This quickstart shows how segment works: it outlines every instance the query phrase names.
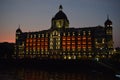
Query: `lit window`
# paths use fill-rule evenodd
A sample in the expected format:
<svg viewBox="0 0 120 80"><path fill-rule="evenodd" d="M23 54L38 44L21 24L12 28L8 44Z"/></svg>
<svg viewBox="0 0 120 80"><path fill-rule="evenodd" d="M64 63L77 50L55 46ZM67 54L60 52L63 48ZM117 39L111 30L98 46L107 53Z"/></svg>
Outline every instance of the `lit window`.
<svg viewBox="0 0 120 80"><path fill-rule="evenodd" d="M83 31L83 35L86 35L86 33L87 32Z"/></svg>
<svg viewBox="0 0 120 80"><path fill-rule="evenodd" d="M70 40L72 38L68 37L67 36L67 40Z"/></svg>
<svg viewBox="0 0 120 80"><path fill-rule="evenodd" d="M57 35L60 36L60 33Z"/></svg>
<svg viewBox="0 0 120 80"><path fill-rule="evenodd" d="M64 54L64 59L66 59L66 56Z"/></svg>
<svg viewBox="0 0 120 80"><path fill-rule="evenodd" d="M38 34L39 39L40 38L40 34Z"/></svg>
<svg viewBox="0 0 120 80"><path fill-rule="evenodd" d="M78 44L81 44L81 42L78 42Z"/></svg>
<svg viewBox="0 0 120 80"><path fill-rule="evenodd" d="M34 38L36 38L36 34L34 34Z"/></svg>
<svg viewBox="0 0 120 80"><path fill-rule="evenodd" d="M70 42L67 42L68 45L70 45Z"/></svg>
<svg viewBox="0 0 120 80"><path fill-rule="evenodd" d="M69 61L71 58L71 56L69 54L68 57Z"/></svg>
<svg viewBox="0 0 120 80"><path fill-rule="evenodd" d="M64 36L67 34L63 33Z"/></svg>
<svg viewBox="0 0 120 80"><path fill-rule="evenodd" d="M25 45L28 46L28 44Z"/></svg>
<svg viewBox="0 0 120 80"><path fill-rule="evenodd" d="M75 40L75 37L72 37L72 40Z"/></svg>
<svg viewBox="0 0 120 80"><path fill-rule="evenodd" d="M86 44L85 40L83 43L82 41L82 44Z"/></svg>
<svg viewBox="0 0 120 80"><path fill-rule="evenodd" d="M91 31L88 31L88 35L91 35Z"/></svg>
<svg viewBox="0 0 120 80"><path fill-rule="evenodd" d="M46 34L46 37L48 37L48 34Z"/></svg>
<svg viewBox="0 0 120 80"><path fill-rule="evenodd" d="M95 39L95 43L97 44L97 39Z"/></svg>
<svg viewBox="0 0 120 80"><path fill-rule="evenodd" d="M42 34L42 37L44 37L44 34Z"/></svg>
<svg viewBox="0 0 120 80"><path fill-rule="evenodd" d="M70 36L70 32L68 32L68 36Z"/></svg>
<svg viewBox="0 0 120 80"><path fill-rule="evenodd" d="M105 41L104 37L102 40L102 43L106 42Z"/></svg>
<svg viewBox="0 0 120 80"><path fill-rule="evenodd" d="M81 40L81 37L77 37L77 40Z"/></svg>
<svg viewBox="0 0 120 80"><path fill-rule="evenodd" d="M91 48L92 45L88 45L88 48Z"/></svg>
<svg viewBox="0 0 120 80"><path fill-rule="evenodd" d="M18 39L18 36L16 36L16 39Z"/></svg>
<svg viewBox="0 0 120 80"><path fill-rule="evenodd" d="M66 40L66 37L62 37L63 40Z"/></svg>
<svg viewBox="0 0 120 80"><path fill-rule="evenodd" d="M31 33L31 39L33 37Z"/></svg>
<svg viewBox="0 0 120 80"><path fill-rule="evenodd" d="M75 33L75 32L72 33L74 37Z"/></svg>
<svg viewBox="0 0 120 80"><path fill-rule="evenodd" d="M78 34L80 37L80 32Z"/></svg>

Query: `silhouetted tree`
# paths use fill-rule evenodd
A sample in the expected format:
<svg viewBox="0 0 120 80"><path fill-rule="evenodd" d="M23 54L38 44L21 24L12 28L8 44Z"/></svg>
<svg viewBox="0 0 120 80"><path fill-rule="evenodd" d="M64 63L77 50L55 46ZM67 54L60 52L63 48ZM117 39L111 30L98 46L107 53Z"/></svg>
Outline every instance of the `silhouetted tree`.
<svg viewBox="0 0 120 80"><path fill-rule="evenodd" d="M12 57L13 52L14 54L14 43L3 42L5 43L0 43L0 59L11 59Z"/></svg>

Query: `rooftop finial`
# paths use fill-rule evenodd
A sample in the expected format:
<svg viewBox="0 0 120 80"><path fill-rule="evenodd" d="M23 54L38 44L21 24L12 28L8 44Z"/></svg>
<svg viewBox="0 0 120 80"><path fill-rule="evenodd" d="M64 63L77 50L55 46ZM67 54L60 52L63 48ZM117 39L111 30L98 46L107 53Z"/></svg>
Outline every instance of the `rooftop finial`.
<svg viewBox="0 0 120 80"><path fill-rule="evenodd" d="M59 8L60 12L63 8L62 5L60 5Z"/></svg>
<svg viewBox="0 0 120 80"><path fill-rule="evenodd" d="M107 13L107 18L109 21L109 15Z"/></svg>
<svg viewBox="0 0 120 80"><path fill-rule="evenodd" d="M20 30L20 24L17 25L19 25L18 27Z"/></svg>

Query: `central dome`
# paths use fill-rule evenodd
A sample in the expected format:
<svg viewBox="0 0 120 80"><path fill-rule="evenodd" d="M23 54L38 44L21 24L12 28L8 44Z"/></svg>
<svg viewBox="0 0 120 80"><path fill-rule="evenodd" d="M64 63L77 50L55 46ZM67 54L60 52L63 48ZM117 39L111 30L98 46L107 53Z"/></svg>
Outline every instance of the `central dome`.
<svg viewBox="0 0 120 80"><path fill-rule="evenodd" d="M69 23L69 21L66 15L62 10L63 8L61 4L59 7L59 12L55 13L57 14L51 19L56 20L63 19L68 21Z"/></svg>
<svg viewBox="0 0 120 80"><path fill-rule="evenodd" d="M67 21L67 16L66 15L63 11L59 11L55 16L54 18L55 20L60 19L66 19Z"/></svg>
<svg viewBox="0 0 120 80"><path fill-rule="evenodd" d="M52 23L51 27L52 29L55 28L68 28L69 26L69 21L66 15L62 10L63 8L61 4L59 7L59 10L52 19Z"/></svg>

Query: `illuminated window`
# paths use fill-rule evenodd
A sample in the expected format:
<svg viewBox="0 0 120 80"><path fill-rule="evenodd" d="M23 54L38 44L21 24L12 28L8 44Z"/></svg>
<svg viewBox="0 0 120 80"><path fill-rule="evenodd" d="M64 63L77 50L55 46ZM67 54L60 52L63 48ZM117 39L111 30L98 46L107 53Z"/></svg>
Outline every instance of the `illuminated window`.
<svg viewBox="0 0 120 80"><path fill-rule="evenodd" d="M75 47L71 49L73 50L71 51L75 51Z"/></svg>
<svg viewBox="0 0 120 80"><path fill-rule="evenodd" d="M66 46L62 46L63 49L66 49Z"/></svg>
<svg viewBox="0 0 120 80"><path fill-rule="evenodd" d="M32 41L32 39L30 39L30 44Z"/></svg>
<svg viewBox="0 0 120 80"><path fill-rule="evenodd" d="M68 48L66 49L70 49L70 45L66 47Z"/></svg>
<svg viewBox="0 0 120 80"><path fill-rule="evenodd" d="M60 38L57 38L58 41L60 41Z"/></svg>
<svg viewBox="0 0 120 80"><path fill-rule="evenodd" d="M72 40L75 40L75 37L72 37Z"/></svg>
<svg viewBox="0 0 120 80"><path fill-rule="evenodd" d="M91 31L88 31L88 35L91 35Z"/></svg>
<svg viewBox="0 0 120 80"><path fill-rule="evenodd" d="M82 45L82 48L85 49L86 49L86 45Z"/></svg>
<svg viewBox="0 0 120 80"><path fill-rule="evenodd" d="M36 34L34 34L34 38L36 38Z"/></svg>
<svg viewBox="0 0 120 80"><path fill-rule="evenodd" d="M36 39L33 39L33 42L36 42Z"/></svg>
<svg viewBox="0 0 120 80"><path fill-rule="evenodd" d="M71 56L69 54L68 57L69 61L71 58Z"/></svg>
<svg viewBox="0 0 120 80"><path fill-rule="evenodd" d="M57 35L60 36L60 33Z"/></svg>
<svg viewBox="0 0 120 80"><path fill-rule="evenodd" d="M95 42L97 45L97 39L95 37Z"/></svg>
<svg viewBox="0 0 120 80"><path fill-rule="evenodd" d="M31 39L33 37L31 33Z"/></svg>
<svg viewBox="0 0 120 80"><path fill-rule="evenodd" d="M18 36L16 36L16 39L18 39Z"/></svg>
<svg viewBox="0 0 120 80"><path fill-rule="evenodd" d="M41 38L42 43L44 40L44 38Z"/></svg>
<svg viewBox="0 0 120 80"><path fill-rule="evenodd" d="M81 40L81 37L77 37L77 40Z"/></svg>
<svg viewBox="0 0 120 80"><path fill-rule="evenodd" d="M105 41L104 37L102 40L102 43L106 42Z"/></svg>
<svg viewBox="0 0 120 80"><path fill-rule="evenodd" d="M33 44L34 47L36 44Z"/></svg>
<svg viewBox="0 0 120 80"><path fill-rule="evenodd" d="M86 44L85 40L83 43L82 41L82 44Z"/></svg>
<svg viewBox="0 0 120 80"><path fill-rule="evenodd" d="M38 34L39 39L40 38L40 34Z"/></svg>
<svg viewBox="0 0 120 80"><path fill-rule="evenodd" d="M58 42L58 45L60 45L60 42Z"/></svg>
<svg viewBox="0 0 120 80"><path fill-rule="evenodd" d="M72 34L74 37L75 33L75 32L73 32Z"/></svg>
<svg viewBox="0 0 120 80"><path fill-rule="evenodd" d="M88 45L88 49L91 49L93 47L90 45Z"/></svg>
<svg viewBox="0 0 120 80"><path fill-rule="evenodd" d="M66 54L71 54L69 52Z"/></svg>
<svg viewBox="0 0 120 80"><path fill-rule="evenodd" d="M74 58L72 59L76 59L76 56L75 55L71 56Z"/></svg>
<svg viewBox="0 0 120 80"><path fill-rule="evenodd" d="M48 37L48 34L46 34L46 37Z"/></svg>
<svg viewBox="0 0 120 80"><path fill-rule="evenodd" d="M53 45L53 42L50 42L50 45Z"/></svg>
<svg viewBox="0 0 120 80"><path fill-rule="evenodd" d="M48 41L48 38L45 38L45 41Z"/></svg>
<svg viewBox="0 0 120 80"><path fill-rule="evenodd" d="M62 37L62 40L66 40L66 37Z"/></svg>
<svg viewBox="0 0 120 80"><path fill-rule="evenodd" d="M78 34L80 37L80 32Z"/></svg>
<svg viewBox="0 0 120 80"><path fill-rule="evenodd" d="M64 54L64 59L68 59L67 58Z"/></svg>
<svg viewBox="0 0 120 80"><path fill-rule="evenodd" d="M44 34L42 34L42 37L44 37Z"/></svg>
<svg viewBox="0 0 120 80"><path fill-rule="evenodd" d="M67 34L63 33L64 36Z"/></svg>
<svg viewBox="0 0 120 80"><path fill-rule="evenodd" d="M83 31L83 35L86 35L86 33L87 32Z"/></svg>
<svg viewBox="0 0 120 80"><path fill-rule="evenodd" d="M86 40L86 36L83 36L82 39L85 40Z"/></svg>
<svg viewBox="0 0 120 80"><path fill-rule="evenodd" d="M70 36L70 32L68 32L68 36Z"/></svg>
<svg viewBox="0 0 120 80"><path fill-rule="evenodd" d="M70 42L67 42L68 45L70 45Z"/></svg>
<svg viewBox="0 0 120 80"><path fill-rule="evenodd" d="M67 36L67 40L70 40L72 38L68 37Z"/></svg>
<svg viewBox="0 0 120 80"><path fill-rule="evenodd" d="M25 45L28 46L28 44Z"/></svg>
<svg viewBox="0 0 120 80"><path fill-rule="evenodd" d="M50 46L50 49L53 49L53 46Z"/></svg>

